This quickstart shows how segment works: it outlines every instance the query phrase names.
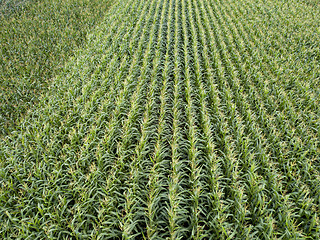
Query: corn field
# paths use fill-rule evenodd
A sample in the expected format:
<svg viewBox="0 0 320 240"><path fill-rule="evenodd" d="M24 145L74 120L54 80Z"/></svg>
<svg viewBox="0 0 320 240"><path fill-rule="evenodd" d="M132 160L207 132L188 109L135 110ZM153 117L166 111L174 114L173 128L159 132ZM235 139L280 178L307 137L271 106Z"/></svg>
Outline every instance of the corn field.
<svg viewBox="0 0 320 240"><path fill-rule="evenodd" d="M93 0L0 0L0 137L7 135L17 126L27 111L39 102L39 96L47 90L52 81L72 55L80 48L85 47L87 33L104 19L105 11L109 9L110 1Z"/></svg>
<svg viewBox="0 0 320 240"><path fill-rule="evenodd" d="M53 81L48 91L42 95L38 105L30 109L17 128L0 141L0 238L6 239L320 239L320 8L319 1L307 0L116 0L105 14L104 20L88 35L88 44L72 57Z"/></svg>

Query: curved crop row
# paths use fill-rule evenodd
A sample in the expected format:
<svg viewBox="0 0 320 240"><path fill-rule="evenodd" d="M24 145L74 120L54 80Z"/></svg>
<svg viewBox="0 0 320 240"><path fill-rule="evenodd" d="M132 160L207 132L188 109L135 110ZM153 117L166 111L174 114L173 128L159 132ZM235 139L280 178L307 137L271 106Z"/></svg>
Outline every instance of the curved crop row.
<svg viewBox="0 0 320 240"><path fill-rule="evenodd" d="M118 0L102 22L89 37L89 45L68 63L42 99L39 107L28 114L17 130L8 135L0 144L0 236L5 239L249 239L320 239L319 205L320 201L319 92L316 88L320 73L315 39L319 38L318 26L312 22L319 10L310 8L304 1L200 0ZM309 27L305 35L293 30ZM298 9L309 9L303 14L295 14Z"/></svg>

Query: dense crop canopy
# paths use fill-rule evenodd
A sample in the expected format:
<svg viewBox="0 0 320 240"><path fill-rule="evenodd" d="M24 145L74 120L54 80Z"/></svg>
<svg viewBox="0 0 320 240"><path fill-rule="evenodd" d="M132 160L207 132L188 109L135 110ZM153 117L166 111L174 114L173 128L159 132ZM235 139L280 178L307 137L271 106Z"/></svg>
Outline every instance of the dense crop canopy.
<svg viewBox="0 0 320 240"><path fill-rule="evenodd" d="M111 4L111 1L89 0L0 0L0 137L6 135L18 125L21 118L30 108L39 101L39 97L43 91L46 91L52 80L60 71L63 67L65 62L74 55L78 48L85 46L87 34L99 23L103 20L105 13Z"/></svg>
<svg viewBox="0 0 320 240"><path fill-rule="evenodd" d="M319 84L320 78L320 8L311 1L254 0L117 0L106 14L105 19L89 37L89 44L66 64L63 73L56 77L48 93L43 96L39 106L31 111L17 129L0 142L0 236L4 239L314 239L320 239L320 100Z"/></svg>

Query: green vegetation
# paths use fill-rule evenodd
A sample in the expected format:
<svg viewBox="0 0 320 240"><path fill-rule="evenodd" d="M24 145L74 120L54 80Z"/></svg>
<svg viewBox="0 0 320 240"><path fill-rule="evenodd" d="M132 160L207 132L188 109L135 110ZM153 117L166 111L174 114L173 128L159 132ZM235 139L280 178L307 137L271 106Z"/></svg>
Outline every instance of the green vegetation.
<svg viewBox="0 0 320 240"><path fill-rule="evenodd" d="M17 11L23 7L27 0L0 0L0 14L3 15L9 16L12 13Z"/></svg>
<svg viewBox="0 0 320 240"><path fill-rule="evenodd" d="M109 7L111 1L89 0L45 0L13 1L0 2L0 100L0 135L8 134L14 127L29 108L39 101L40 93L47 90L49 84L67 60L74 54L77 49L85 44L86 40L86 36L93 27L103 19L105 13Z"/></svg>
<svg viewBox="0 0 320 240"><path fill-rule="evenodd" d="M278 0L116 0L105 14L104 20L89 36L87 45L68 61L41 99L38 106L28 113L13 132L0 142L0 237L6 239L320 239L320 63L320 8L310 5L310 1Z"/></svg>

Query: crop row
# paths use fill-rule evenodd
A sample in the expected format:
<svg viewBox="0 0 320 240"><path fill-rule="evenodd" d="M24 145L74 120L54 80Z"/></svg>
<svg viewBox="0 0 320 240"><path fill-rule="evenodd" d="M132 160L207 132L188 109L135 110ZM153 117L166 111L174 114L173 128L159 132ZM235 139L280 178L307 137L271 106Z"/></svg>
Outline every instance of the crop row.
<svg viewBox="0 0 320 240"><path fill-rule="evenodd" d="M18 129L1 142L0 149L0 233L3 238L44 239L145 239L320 239L319 206L320 202L319 93L317 89L319 74L317 42L309 44L320 36L314 21L319 10L301 1L203 0L123 0L116 2L106 15L104 22L89 36L88 46L77 54L65 67L41 101L39 107L30 112ZM293 31L304 26L309 26L305 33Z"/></svg>

